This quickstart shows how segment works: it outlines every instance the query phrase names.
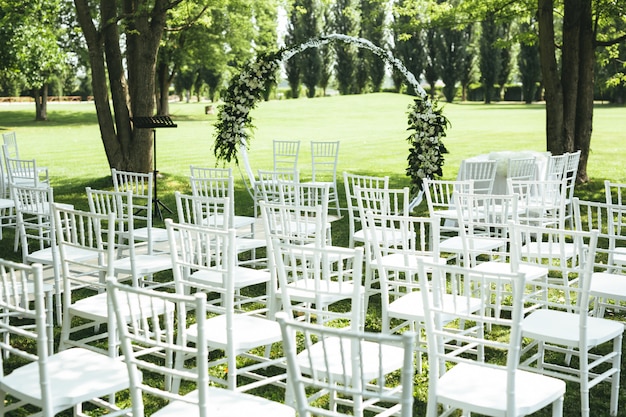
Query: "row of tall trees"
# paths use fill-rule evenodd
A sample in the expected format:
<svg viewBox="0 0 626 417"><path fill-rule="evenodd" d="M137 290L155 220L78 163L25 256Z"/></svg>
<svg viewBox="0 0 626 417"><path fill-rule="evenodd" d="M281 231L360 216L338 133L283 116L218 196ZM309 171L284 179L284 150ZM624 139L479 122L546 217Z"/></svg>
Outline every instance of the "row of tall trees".
<svg viewBox="0 0 626 417"><path fill-rule="evenodd" d="M337 32L366 38L378 45L392 50L394 55L402 60L408 69L432 87L441 81L444 98L450 102L460 95L462 100L466 99L469 84L481 83L485 104L504 97L505 87L514 81L522 84L523 98L528 104L539 97L538 90L543 84L539 54L538 3L527 1L514 6L494 0L484 2L451 0L447 1L397 0L390 2L382 0L293 0L290 7L287 44L295 44L303 42L320 33ZM380 60L372 59L368 51L337 45L333 55L326 54L322 60L324 69L332 68L336 86L341 94L359 93L379 90L384 76ZM305 85L308 97L316 93L310 84L319 78L321 53L312 50L307 52L306 60L297 60L288 64L289 83L292 97L299 97L301 84ZM602 71L601 87L624 91L614 86L623 84L620 77L624 71L620 68ZM599 24L605 20L606 7L599 5L597 10L599 34L609 28ZM597 63L617 65L617 49L613 50L612 59L605 57ZM399 74L392 74L396 90L402 89L403 77ZM619 21L617 33L623 29L623 11L619 11L613 20ZM558 45L561 41L562 33L560 29L555 32L553 41ZM563 6L558 3L553 8L564 11ZM556 26L563 25L559 19Z"/></svg>
<svg viewBox="0 0 626 417"><path fill-rule="evenodd" d="M7 47L0 52L0 86L6 91L30 91L37 100L37 118L45 118L45 97L49 85L68 86L78 73L90 81L104 146L111 167L148 172L151 168L152 148L149 129L133 129L131 117L167 113L167 98L172 84L180 91L198 91L200 85L207 85L213 98L236 68L259 52L277 47L277 14L279 6L287 10L289 22L285 42L291 46L323 33L336 32L369 39L380 46L389 48L415 75L423 77L432 87L441 79L445 97L450 101L473 80L482 81L486 102L491 101L494 85L504 86L516 64L528 100L539 82L545 91L547 119L546 148L554 153L582 149L580 180L586 180L586 162L590 143L596 73L611 79L611 87L625 85L626 4L609 0L523 0L513 4L503 0L223 0L34 0L27 2L0 0L0 38ZM298 97L301 83L310 97L319 89L326 91L333 78L340 93L349 94L380 90L384 73L382 63L350 44L338 43L318 49L312 48L289 61L286 70L293 97ZM402 78L395 76L394 80L399 89ZM510 52L519 49L516 62Z"/></svg>
<svg viewBox="0 0 626 417"><path fill-rule="evenodd" d="M380 38L380 46L387 47L417 76L422 76L434 93L434 87L439 80L444 83L443 94L448 101L453 101L459 86L465 99L466 89L472 80L478 79L482 85L485 103L490 103L496 94L501 95L515 68L522 83L525 101L531 102L536 95L537 86L541 85L545 93L547 121L546 130L546 149L555 154L578 150L582 151L578 175L580 183L588 180L586 170L592 130L593 104L598 72L604 76L602 85L625 88L624 68L626 45L626 3L607 0L525 0L513 4L504 0L395 0L386 16L392 16L387 27L390 36ZM296 35L300 29L298 18L301 14L325 16L324 7L330 7L334 12L329 26L338 32L353 35L373 34L383 21L372 17L372 10L384 10L387 3L373 0L337 0L329 4L307 0L294 0L290 28L294 40L303 39L304 34ZM339 92L343 94L363 92L367 85L374 91L379 88L375 72L364 57L344 46L338 46L335 52L335 75ZM301 73L301 78L291 77L290 82L293 96L297 96L298 82L306 73L318 70L294 61L292 74ZM394 76L395 87L399 88L403 78ZM619 68L612 72L606 70L611 64Z"/></svg>

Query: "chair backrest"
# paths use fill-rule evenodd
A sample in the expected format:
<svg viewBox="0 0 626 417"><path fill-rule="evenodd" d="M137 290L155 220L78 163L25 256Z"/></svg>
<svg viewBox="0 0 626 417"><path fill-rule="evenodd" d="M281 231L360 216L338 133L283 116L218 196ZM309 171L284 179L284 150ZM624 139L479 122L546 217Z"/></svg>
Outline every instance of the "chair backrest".
<svg viewBox="0 0 626 417"><path fill-rule="evenodd" d="M124 359L128 367L131 385L130 392L134 417L144 417L144 401L149 398L195 404L199 410L198 416L208 417L209 390L208 353L205 324L206 310L206 294L200 292L190 296L173 293L138 288L118 283L114 278L108 278L107 283L107 292L110 305L110 311L114 311ZM197 334L193 344L189 343L187 335L188 312L192 312L196 318ZM198 395L184 395L180 388L183 382L192 382L198 391ZM137 306L127 315L125 305ZM142 302L135 302L136 298L141 298Z"/></svg>
<svg viewBox="0 0 626 417"><path fill-rule="evenodd" d="M499 257L500 261L507 262L509 258L508 253L510 246L510 222L519 222L518 195L505 195L471 194L457 193L455 197L455 205L458 211L459 233L461 237L463 248L463 260L474 266L481 255L486 255L491 259Z"/></svg>
<svg viewBox="0 0 626 417"><path fill-rule="evenodd" d="M0 337L0 352L18 356L22 359L31 362L38 361L39 386L31 389L41 390L39 394L43 408L48 414L53 410L51 388L49 381L49 370L47 364L47 357L54 353L48 351L48 335L46 314L53 314L47 310L44 298L44 288L42 266L38 264L27 265L13 262L8 260L0 259L0 312L2 333L7 333L12 336L30 339L35 343L36 349L32 351L32 345L28 343L10 343L11 337ZM0 376L4 376L5 367L3 363L5 355L0 353ZM25 321L31 323L31 327L24 326Z"/></svg>
<svg viewBox="0 0 626 417"><path fill-rule="evenodd" d="M413 349L416 338L414 332L406 332L401 335L394 335L333 328L309 323L299 323L285 313L280 313L277 317L283 336L283 344L289 371L289 382L294 391L298 414L302 416L316 415L335 416L359 416L368 415L366 410L373 410L377 413L385 409L384 415L412 416L414 366L413 365ZM389 370L384 362L392 358L396 361L394 372L401 369L399 385L391 386L387 385ZM311 401L309 397L319 393L329 393L331 398L342 398L343 408L336 407L333 401ZM344 346L349 352L344 356L337 346ZM312 363L316 363L320 366L311 372L308 366ZM304 350L299 351L300 343L304 343Z"/></svg>
<svg viewBox="0 0 626 417"><path fill-rule="evenodd" d="M295 199L294 204L297 206L307 206L311 207L320 205L327 213L329 204L331 184L328 182L305 182L303 183L296 183L295 190ZM283 197L283 201L287 198Z"/></svg>
<svg viewBox="0 0 626 417"><path fill-rule="evenodd" d="M5 157L7 158L20 159L19 150L17 139L15 130L2 134L3 138L3 145L6 145L5 152Z"/></svg>
<svg viewBox="0 0 626 417"><path fill-rule="evenodd" d="M306 245L313 244L314 246L321 247L330 244L329 239L329 230L327 218L327 213L321 205L315 206L300 206L277 203L267 203L264 201L260 201L261 212L267 244L271 246L273 238L292 243Z"/></svg>
<svg viewBox="0 0 626 417"><path fill-rule="evenodd" d="M58 260L58 252L56 249L56 239L54 219L52 212L52 204L54 200L52 187L40 188L26 186L14 185L12 188L12 193L15 205L23 261L30 264L29 256L31 252L51 248L51 260L53 264L57 264Z"/></svg>
<svg viewBox="0 0 626 417"><path fill-rule="evenodd" d="M392 254L401 254L408 258L419 255L430 256L438 256L439 232L438 221L430 217L421 217L409 215L399 215L375 213L368 211L363 215L366 241L370 244L365 247L375 248L372 258L382 262L383 257Z"/></svg>
<svg viewBox="0 0 626 417"><path fill-rule="evenodd" d="M120 171L113 168L111 169L114 191L119 192L131 192L132 196L133 212L132 211L134 226L135 229L145 229L146 233L145 240L148 246L148 253L153 253L153 221L154 193L154 173L143 173L124 171ZM127 201L123 200L123 212L129 212L126 206Z"/></svg>
<svg viewBox="0 0 626 417"><path fill-rule="evenodd" d="M364 188L356 185L354 189L354 194L361 220L365 213L369 211L375 214L400 215L408 215L409 201L409 188L405 187L402 189L394 189Z"/></svg>
<svg viewBox="0 0 626 417"><path fill-rule="evenodd" d="M566 183L565 188L565 197L566 201L567 215L572 221L571 223L573 224L572 206L571 206L575 188L578 173L578 169L581 151L579 150L575 152L567 153L567 158L565 163L564 172L564 178Z"/></svg>
<svg viewBox="0 0 626 417"><path fill-rule="evenodd" d="M362 229L362 222L359 211L358 205L354 191L356 186L364 188L389 188L389 177L387 176L382 177L353 174L347 172L343 172L344 185L349 221L349 237L350 241L349 246L354 247L354 235L357 231Z"/></svg>
<svg viewBox="0 0 626 417"><path fill-rule="evenodd" d="M567 157L564 170L566 177L573 178L572 182L575 182L576 177L579 165L581 153L581 149L576 151L567 153Z"/></svg>
<svg viewBox="0 0 626 417"><path fill-rule="evenodd" d="M193 196L203 197L207 197L214 200L216 202L220 200L228 200L228 206L224 207L228 210L224 212L225 217L220 218L226 228L234 227L234 204L234 183L232 175L227 177L190 177L190 183Z"/></svg>
<svg viewBox="0 0 626 417"><path fill-rule="evenodd" d="M124 247L129 244L128 239L128 223L130 219L128 212L128 199L131 194L131 190L125 191L119 191L99 190L89 187L85 187L85 193L87 196L87 202L90 212L107 216L111 214L115 215L116 222L115 235L115 243L121 254Z"/></svg>
<svg viewBox="0 0 626 417"><path fill-rule="evenodd" d="M549 155L546 171L546 180L562 180L565 174L565 170L569 157L567 153L559 155Z"/></svg>
<svg viewBox="0 0 626 417"><path fill-rule="evenodd" d="M439 379L452 367L462 364L489 367L506 371L507 378L500 383L507 384L507 409L513 410L515 405L515 393L516 375L520 358L521 332L521 322L523 318L524 288L524 277L523 273L515 274L491 273L453 265L420 262L419 271L419 279L424 306L429 368L428 399L429 415L436 415ZM482 301L479 305L488 306L487 301L497 289L510 287L512 310L510 315L494 315L492 311L485 308L476 309L472 307L477 299ZM493 337L485 330L491 326L496 327L508 336L500 338ZM485 354L487 348L496 355L500 364L490 361ZM458 326L450 323L466 323L461 332Z"/></svg>
<svg viewBox="0 0 626 417"><path fill-rule="evenodd" d="M233 317L239 310L235 308L235 269L237 261L235 233L234 229L225 230L205 227L188 224L175 223L169 218L165 222L168 233L172 256L174 284L177 292L185 295L192 288L202 291L220 294L220 302L211 303L207 310L212 313L226 315L227 326L232 323ZM232 338L232 327L229 327L228 337Z"/></svg>
<svg viewBox="0 0 626 417"><path fill-rule="evenodd" d="M609 204L621 206L626 206L626 183L613 182L609 180L604 180L605 198L605 203Z"/></svg>
<svg viewBox="0 0 626 417"><path fill-rule="evenodd" d="M284 140L273 140L273 171L282 171L297 172L297 167L300 144L299 140L290 141Z"/></svg>
<svg viewBox="0 0 626 417"><path fill-rule="evenodd" d="M319 324L327 324L332 321L335 326L342 326L362 330L364 326L364 289L361 284L362 274L363 248L352 249L336 247L314 247L295 244L274 239L271 245L278 279L278 287L284 311L291 317L315 318ZM326 308L336 300L350 300L350 308L334 309Z"/></svg>
<svg viewBox="0 0 626 417"><path fill-rule="evenodd" d="M19 159L7 157L5 159L7 176L9 184L14 185L18 185L34 187L45 187L50 186L49 174L47 168L41 167L38 166L35 159ZM3 145L4 152L6 153L6 145Z"/></svg>
<svg viewBox="0 0 626 417"><path fill-rule="evenodd" d="M204 227L216 228L225 230L231 227L230 222L226 219L230 219L230 199L226 197L215 197L183 194L176 190L175 194L178 222L185 224L191 224Z"/></svg>
<svg viewBox="0 0 626 417"><path fill-rule="evenodd" d="M232 168L203 167L201 166L190 165L190 178L228 178L232 176Z"/></svg>
<svg viewBox="0 0 626 417"><path fill-rule="evenodd" d="M200 176L190 176L190 184L193 195L215 197L226 197L230 198L233 197L234 189L233 176L219 176L219 173L212 177L213 173L207 173L207 171L202 171L206 176L198 175Z"/></svg>
<svg viewBox="0 0 626 417"><path fill-rule="evenodd" d="M153 173L141 173L137 172L123 171L112 168L111 171L114 190L120 192L130 190L134 196L141 196L147 199L151 199L152 197L154 176Z"/></svg>
<svg viewBox="0 0 626 417"><path fill-rule="evenodd" d="M575 230L588 232L595 231L598 233L598 241L595 258L594 269L596 272L603 271L626 273L626 264L620 262L616 262L615 255L620 256L618 248L626 247L626 206L592 201L581 200L576 197L573 200L574 221Z"/></svg>
<svg viewBox="0 0 626 417"><path fill-rule="evenodd" d="M492 194L494 184L496 175L498 160L483 160L477 161L467 160L463 160L460 167L459 174L459 180L473 180L474 193Z"/></svg>
<svg viewBox="0 0 626 417"><path fill-rule="evenodd" d="M149 217L151 222L152 214L152 203L154 188L154 173L145 173L122 171L112 168L111 171L114 190L117 192L122 192L131 191L134 198L135 208L145 210L146 214L145 217Z"/></svg>
<svg viewBox="0 0 626 417"><path fill-rule="evenodd" d="M105 277L114 275L113 264L115 257L115 250L116 226L118 222L115 213L99 214L75 209L54 203L52 204L63 279L63 318L70 317L67 310L72 304L72 291L77 287L85 287L104 288L105 282Z"/></svg>
<svg viewBox="0 0 626 417"><path fill-rule="evenodd" d="M436 215L436 212L444 210L446 211L454 209L454 195L458 193L463 193L468 194L473 193L473 180L455 181L457 180L440 180L425 178L423 182L427 203L430 215L432 216Z"/></svg>
<svg viewBox="0 0 626 417"><path fill-rule="evenodd" d="M330 181L334 183L336 182L336 176L340 141L311 141L312 174L312 181Z"/></svg>
<svg viewBox="0 0 626 417"><path fill-rule="evenodd" d="M565 227L566 213L565 209L566 201L566 180L519 180L507 179L508 194L517 194L519 197L519 221L525 224L548 226L549 225L560 228Z"/></svg>
<svg viewBox="0 0 626 417"><path fill-rule="evenodd" d="M365 262L378 273L379 286L381 298L381 312L383 327L392 332L396 329L405 328L407 323L403 322L396 327L391 327L390 312L389 304L411 292L419 289L417 278L417 259L424 259L434 262L440 262L439 240L439 220L432 217L381 215L368 212L364 214L365 248ZM366 283L366 288L371 293L379 292Z"/></svg>
<svg viewBox="0 0 626 417"><path fill-rule="evenodd" d="M2 147L2 154L0 160L0 198L10 198L9 187L8 188L9 181L6 163L6 158L14 158L19 159L19 155L17 147L16 133L12 130L11 132L3 133L3 145L8 145Z"/></svg>
<svg viewBox="0 0 626 417"><path fill-rule="evenodd" d="M527 303L535 303L544 307L579 313L581 326L586 325L586 318L589 312L589 288L594 266L598 237L598 231L578 231L511 223L512 236L511 243L512 247L511 251L517 254L517 259L523 259L527 262L535 262L548 269L548 281L535 283L539 288L544 287L545 291L534 292L535 297L527 295ZM560 294L559 297L544 296L547 292ZM586 340L585 336L580 340Z"/></svg>
<svg viewBox="0 0 626 417"><path fill-rule="evenodd" d="M507 169L507 178L526 180L532 180L537 179L537 165L535 157L529 157L525 158L512 158L508 160Z"/></svg>
<svg viewBox="0 0 626 417"><path fill-rule="evenodd" d="M260 191L261 199L267 202L279 202L292 204L296 204L296 185L299 184L299 174L294 171L274 171L258 170L258 184Z"/></svg>

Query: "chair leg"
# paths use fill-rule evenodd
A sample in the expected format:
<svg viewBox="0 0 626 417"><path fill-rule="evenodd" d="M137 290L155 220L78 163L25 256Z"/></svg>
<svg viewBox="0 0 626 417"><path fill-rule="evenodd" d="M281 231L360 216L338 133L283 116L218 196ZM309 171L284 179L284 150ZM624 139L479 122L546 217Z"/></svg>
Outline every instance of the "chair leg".
<svg viewBox="0 0 626 417"><path fill-rule="evenodd" d="M619 336L614 339L613 344L613 351L615 354L612 365L615 370L615 374L611 378L611 388L610 411L610 416L616 416L618 411L619 395L621 368L622 337L621 333Z"/></svg>

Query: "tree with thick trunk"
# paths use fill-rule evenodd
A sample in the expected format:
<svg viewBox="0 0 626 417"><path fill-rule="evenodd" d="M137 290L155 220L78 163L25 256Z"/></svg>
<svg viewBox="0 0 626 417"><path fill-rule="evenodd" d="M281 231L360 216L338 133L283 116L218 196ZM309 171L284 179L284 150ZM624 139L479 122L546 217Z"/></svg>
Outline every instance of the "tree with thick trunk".
<svg viewBox="0 0 626 417"><path fill-rule="evenodd" d="M150 172L153 166L153 150L152 133L150 129L134 128L130 118L135 117L153 116L155 108L155 75L158 50L165 24L168 10L177 6L183 0L102 0L98 6L90 4L89 0L74 0L78 20L87 44L91 69L94 98L101 136L110 168L139 172ZM120 29L124 32L125 50L122 54Z"/></svg>
<svg viewBox="0 0 626 417"><path fill-rule="evenodd" d="M546 106L546 138L547 150L555 154L559 154L581 150L581 155L577 178L578 182L585 182L589 180L586 169L589 156L592 130L595 72L595 49L600 46L606 46L626 41L626 34L613 32L611 38L597 39L601 29L600 24L608 25L605 19L609 16L619 19L620 14L610 8L601 1L593 10L591 0L564 0L561 54L561 65L558 65L555 33L554 0L538 0L539 41L542 73L544 82ZM605 7L600 7L601 2Z"/></svg>

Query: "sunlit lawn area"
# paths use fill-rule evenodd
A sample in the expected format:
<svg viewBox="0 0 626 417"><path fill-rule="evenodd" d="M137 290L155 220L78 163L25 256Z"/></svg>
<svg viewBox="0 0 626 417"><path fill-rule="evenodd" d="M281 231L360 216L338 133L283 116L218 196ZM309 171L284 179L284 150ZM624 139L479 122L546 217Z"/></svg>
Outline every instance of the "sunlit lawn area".
<svg viewBox="0 0 626 417"><path fill-rule="evenodd" d="M412 99L408 96L384 93L377 94L263 102L253 112L256 127L249 151L251 169L272 169L272 139L301 140L299 165L302 179L310 177L310 140L341 140L338 175L345 171L370 175L390 175L392 188L409 186L409 179L405 175L407 152L407 107ZM34 104L4 104L0 106L0 131L16 130L22 158L36 158L38 164L49 168L57 201L70 202L80 208L87 209L84 187L111 188L110 173L100 138L93 103L70 104L50 103L48 122L34 122ZM444 112L451 124L445 143L449 151L444 168L444 179L455 179L461 159L493 151L524 150L545 151L545 111L543 105L461 103L445 105ZM205 115L205 103L171 103L170 111L177 129L157 129L157 164L162 176L158 182L158 197L170 208L175 208L173 191L189 192L188 177L190 164L212 167L217 164L212 152L214 115ZM594 129L588 168L590 183L577 187L577 194L584 199L601 200L603 196L603 180L608 179L618 182L626 182L626 144L624 133L626 108L598 104L594 116ZM245 188L239 168L231 162L238 180L236 212L248 215L252 213L252 201ZM608 388L592 389L592 409L602 410L601 415L608 415ZM13 231L6 230L0 244L0 257L20 260L20 254L13 252ZM569 385L564 415L579 415L578 385ZM333 223L333 243L347 245L347 218ZM620 404L620 416L626 416L626 404ZM425 386L417 386L423 402ZM425 408L422 402L416 406L421 416Z"/></svg>

